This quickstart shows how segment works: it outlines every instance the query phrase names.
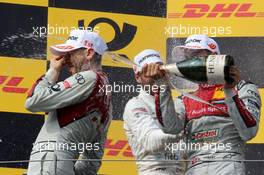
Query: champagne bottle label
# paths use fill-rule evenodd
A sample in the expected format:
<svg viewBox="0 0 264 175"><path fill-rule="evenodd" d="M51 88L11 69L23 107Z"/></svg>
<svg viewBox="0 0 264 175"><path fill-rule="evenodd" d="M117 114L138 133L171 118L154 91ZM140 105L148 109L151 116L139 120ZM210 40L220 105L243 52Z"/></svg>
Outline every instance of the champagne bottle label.
<svg viewBox="0 0 264 175"><path fill-rule="evenodd" d="M207 83L210 84L225 84L225 75L224 71L226 55L209 55L206 60L206 69Z"/></svg>

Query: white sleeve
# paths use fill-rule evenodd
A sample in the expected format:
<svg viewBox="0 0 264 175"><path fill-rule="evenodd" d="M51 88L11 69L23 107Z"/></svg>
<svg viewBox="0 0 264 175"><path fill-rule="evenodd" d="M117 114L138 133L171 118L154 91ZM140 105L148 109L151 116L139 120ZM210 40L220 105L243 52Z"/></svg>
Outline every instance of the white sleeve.
<svg viewBox="0 0 264 175"><path fill-rule="evenodd" d="M132 133L132 135L136 138L137 142L143 146L146 151L151 152L164 151L165 149L166 143L177 142L180 138L179 136L175 135L165 134L160 128L156 118L154 114L149 111L148 110L146 106L143 105L145 104L140 103L140 100L135 99L131 99L127 104L125 108L124 117L123 115L125 125L127 126Z"/></svg>
<svg viewBox="0 0 264 175"><path fill-rule="evenodd" d="M234 124L237 129L239 133L241 138L245 141L247 141L251 139L256 136L259 127L261 102L260 96L257 88L254 84L242 82L238 87L238 91L234 89L225 89L226 101L227 107L228 105L228 110L230 117L232 117Z"/></svg>
<svg viewBox="0 0 264 175"><path fill-rule="evenodd" d="M94 88L96 81L97 76L95 72L91 71L86 71L75 74L63 81L55 84L54 78L49 70L45 76L39 79L35 84L30 92L25 104L26 109L33 112L47 112L67 106L78 103L86 99L92 92Z"/></svg>

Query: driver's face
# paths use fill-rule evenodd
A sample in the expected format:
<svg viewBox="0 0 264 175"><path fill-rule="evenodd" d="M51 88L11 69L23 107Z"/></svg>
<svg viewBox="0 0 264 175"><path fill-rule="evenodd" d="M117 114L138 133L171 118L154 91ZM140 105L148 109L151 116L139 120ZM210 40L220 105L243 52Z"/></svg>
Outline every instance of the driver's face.
<svg viewBox="0 0 264 175"><path fill-rule="evenodd" d="M78 49L70 52L65 55L65 62L70 73L73 74L77 73L77 70L79 70L79 67L82 65L83 61L85 58L84 53L83 55L84 49L82 48L80 49Z"/></svg>

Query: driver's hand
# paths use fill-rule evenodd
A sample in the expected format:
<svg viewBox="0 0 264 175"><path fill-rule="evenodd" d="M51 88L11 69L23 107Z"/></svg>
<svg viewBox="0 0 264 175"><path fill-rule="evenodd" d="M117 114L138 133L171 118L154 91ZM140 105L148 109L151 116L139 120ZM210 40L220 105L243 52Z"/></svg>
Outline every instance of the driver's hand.
<svg viewBox="0 0 264 175"><path fill-rule="evenodd" d="M50 68L51 68L56 71L59 72L60 72L65 63L65 61L64 56L59 56L50 60Z"/></svg>
<svg viewBox="0 0 264 175"><path fill-rule="evenodd" d="M241 80L240 70L235 66L231 66L229 71L230 75L230 79L231 78L234 80L233 83L229 84L227 83L225 84L225 88L234 88Z"/></svg>
<svg viewBox="0 0 264 175"><path fill-rule="evenodd" d="M165 73L166 72L160 69L161 64L157 63L151 63L149 64L145 64L142 69L142 72L145 77L151 78L155 80L164 77Z"/></svg>

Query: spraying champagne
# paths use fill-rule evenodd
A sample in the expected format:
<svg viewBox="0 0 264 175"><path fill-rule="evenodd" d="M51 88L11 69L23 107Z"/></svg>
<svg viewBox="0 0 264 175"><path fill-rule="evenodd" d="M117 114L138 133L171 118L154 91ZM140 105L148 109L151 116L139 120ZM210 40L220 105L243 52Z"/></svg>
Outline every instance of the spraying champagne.
<svg viewBox="0 0 264 175"><path fill-rule="evenodd" d="M180 77L182 77L191 81L200 83L215 84L219 84L232 83L234 80L230 77L229 72L229 70L230 66L234 65L234 61L232 56L228 55L210 55L207 57L193 57L195 58L185 60L175 63L161 66L161 69L165 70L165 71Z"/></svg>
<svg viewBox="0 0 264 175"><path fill-rule="evenodd" d="M127 57L123 55L112 52L107 51L104 55L106 58L110 58L113 62L117 63L124 63L131 66L140 66L132 61ZM173 85L172 81L171 83L170 81L171 86L179 92L185 96L186 96L196 101L198 101L202 103L206 104L215 108L225 113L227 113L226 112L214 105L196 96L192 94L187 93ZM170 70L164 67L166 66L173 65L174 65L175 68L175 62L174 64L164 65L162 66L164 70ZM173 68L174 69L169 69L171 70L175 69Z"/></svg>

